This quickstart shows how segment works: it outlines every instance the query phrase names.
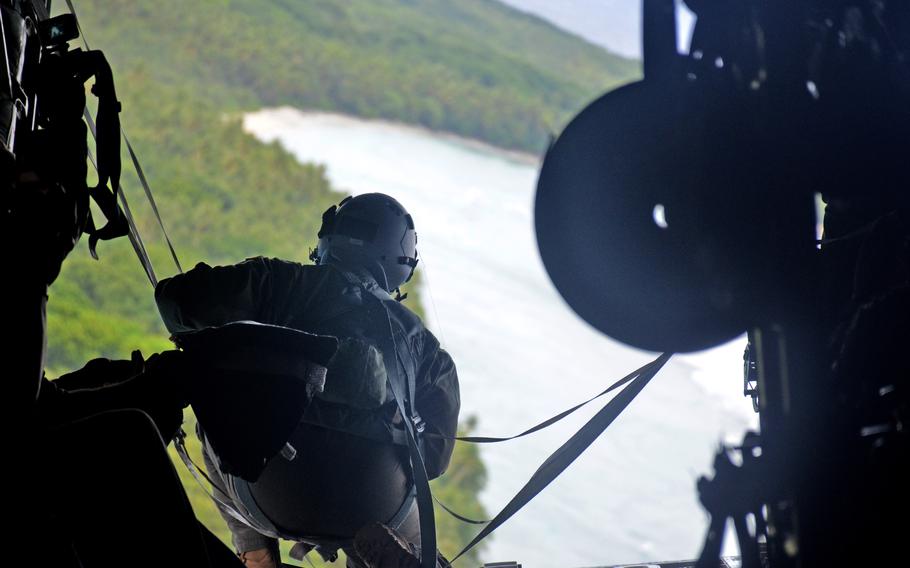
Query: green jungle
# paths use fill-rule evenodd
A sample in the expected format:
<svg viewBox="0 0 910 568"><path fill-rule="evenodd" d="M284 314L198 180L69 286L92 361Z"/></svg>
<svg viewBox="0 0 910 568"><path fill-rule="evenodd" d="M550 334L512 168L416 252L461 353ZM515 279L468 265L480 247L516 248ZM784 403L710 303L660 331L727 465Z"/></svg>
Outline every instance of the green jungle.
<svg viewBox="0 0 910 568"><path fill-rule="evenodd" d="M575 112L601 93L640 75L640 63L614 56L540 20L490 0L272 0L218 0L141 2L134 0L81 0L75 5L90 48L103 50L112 64L123 109L121 119L155 193L162 218L185 270L199 262L223 265L261 254L304 262L315 240L322 210L340 200L319 164L301 164L278 144L263 144L241 129L241 113L279 104L399 121L471 137L514 150L540 152ZM71 255L48 297L48 376L56 377L96 357L124 359L136 348L146 355L173 347L159 319L148 281L127 239L99 244L100 261L91 260L83 241ZM434 493L451 508L476 519L487 515L478 499L487 475L475 446L458 445L449 473L433 483ZM157 223L125 156L123 189L160 279L177 272ZM176 465L199 518L227 543L228 532L210 500L180 462ZM477 530L437 510L440 550L450 556L467 543ZM420 314L419 270L407 305ZM479 565L479 550L466 555L464 565ZM199 444L189 435L189 448L199 460ZM194 417L187 411L185 430L192 433ZM466 416L462 430L470 431L473 420Z"/></svg>

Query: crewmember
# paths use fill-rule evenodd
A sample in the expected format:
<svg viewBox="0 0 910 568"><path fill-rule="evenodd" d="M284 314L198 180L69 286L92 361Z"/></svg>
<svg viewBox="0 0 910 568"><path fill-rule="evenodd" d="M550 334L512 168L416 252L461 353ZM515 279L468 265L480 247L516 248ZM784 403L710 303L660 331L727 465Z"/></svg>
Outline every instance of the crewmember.
<svg viewBox="0 0 910 568"><path fill-rule="evenodd" d="M410 279L417 264L417 237L411 215L393 198L376 192L347 199L324 212L312 265L259 257L230 266L211 267L201 263L187 273L161 281L156 290L156 300L168 330L176 335L241 321L253 321L338 338L339 348L327 366L324 390L315 396L281 454L269 460L255 478L245 479L224 471L217 452L205 437L206 424L200 421L206 465L217 487L216 502L232 533L235 549L248 566L278 566L277 538L297 541L291 555L299 557L313 549L331 559L339 548L346 552L349 568L383 565L382 555L414 552L420 536L408 450L404 436L403 420L412 420L418 432L427 474L430 480L443 474L452 454L460 404L458 381L453 360L415 314L401 302L399 287ZM407 416L402 415L389 387L394 379L414 390L405 387ZM352 544L355 534L363 528L357 551Z"/></svg>

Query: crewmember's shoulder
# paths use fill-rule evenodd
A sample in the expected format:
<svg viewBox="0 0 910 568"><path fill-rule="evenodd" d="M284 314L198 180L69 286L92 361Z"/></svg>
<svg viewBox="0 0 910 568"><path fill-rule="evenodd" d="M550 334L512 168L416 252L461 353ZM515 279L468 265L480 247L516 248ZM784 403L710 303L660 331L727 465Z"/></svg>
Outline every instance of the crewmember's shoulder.
<svg viewBox="0 0 910 568"><path fill-rule="evenodd" d="M401 302L393 301L387 301L390 310L394 313L396 318L400 321L405 329L419 331L422 333L429 333L420 317L407 306Z"/></svg>
<svg viewBox="0 0 910 568"><path fill-rule="evenodd" d="M259 256L246 259L241 265L247 264L255 269L260 268L279 280L287 280L310 279L326 272L324 267L316 265L307 264L285 259L270 257Z"/></svg>
<svg viewBox="0 0 910 568"><path fill-rule="evenodd" d="M387 304L394 317L411 340L413 345L425 355L431 354L439 348L440 343L431 331L427 329L420 317L401 302L388 301Z"/></svg>
<svg viewBox="0 0 910 568"><path fill-rule="evenodd" d="M249 257L239 264L244 265L244 264L252 266L260 265L270 269L285 270L304 270L309 266L293 261L274 257L256 256L254 257Z"/></svg>

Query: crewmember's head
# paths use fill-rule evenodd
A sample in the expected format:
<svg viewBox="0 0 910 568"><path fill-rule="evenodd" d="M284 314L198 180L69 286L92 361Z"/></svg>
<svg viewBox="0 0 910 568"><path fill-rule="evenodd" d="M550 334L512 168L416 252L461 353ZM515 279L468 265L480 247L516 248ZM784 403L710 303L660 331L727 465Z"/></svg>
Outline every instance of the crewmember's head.
<svg viewBox="0 0 910 568"><path fill-rule="evenodd" d="M332 206L323 214L322 225L318 233L318 247L310 256L318 264L338 263L343 266L366 269L386 291L391 292L410 279L418 262L416 246L417 238L412 218L397 200L380 192L345 198L338 206Z"/></svg>

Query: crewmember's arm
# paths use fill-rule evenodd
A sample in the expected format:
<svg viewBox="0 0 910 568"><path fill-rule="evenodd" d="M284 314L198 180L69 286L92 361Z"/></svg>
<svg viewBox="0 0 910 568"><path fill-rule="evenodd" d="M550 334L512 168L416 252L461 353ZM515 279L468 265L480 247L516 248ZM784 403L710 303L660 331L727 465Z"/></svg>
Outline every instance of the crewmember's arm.
<svg viewBox="0 0 910 568"><path fill-rule="evenodd" d="M426 431L444 436L425 436L425 465L429 479L433 479L443 474L449 464L455 443L452 439L457 433L458 419L460 407L460 396L458 378L454 363L448 353L437 347L425 361L418 374L429 382L419 385L416 398L417 409L426 423Z"/></svg>
<svg viewBox="0 0 910 568"><path fill-rule="evenodd" d="M262 314L264 307L270 302L272 277L268 258L253 258L234 265L213 267L200 263L190 271L160 281L155 290L155 298L164 323L171 333L180 333L242 320L263 321Z"/></svg>

